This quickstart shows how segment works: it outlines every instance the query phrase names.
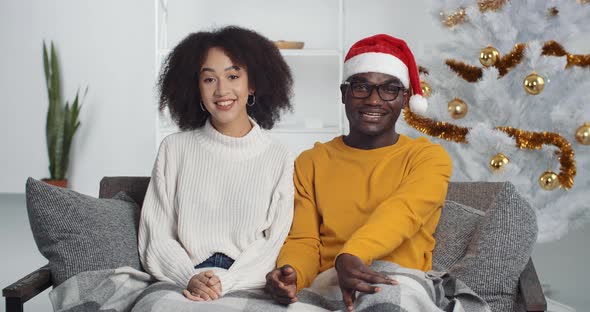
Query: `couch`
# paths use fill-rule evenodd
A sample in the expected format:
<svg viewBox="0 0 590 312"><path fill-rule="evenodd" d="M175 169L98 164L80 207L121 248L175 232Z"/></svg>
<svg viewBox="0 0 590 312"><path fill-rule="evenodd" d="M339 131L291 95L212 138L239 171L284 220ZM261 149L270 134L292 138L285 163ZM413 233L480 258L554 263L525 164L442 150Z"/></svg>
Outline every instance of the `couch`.
<svg viewBox="0 0 590 312"><path fill-rule="evenodd" d="M509 182L452 182L449 186L447 198L435 236L437 244L433 254L433 269L442 270L458 277L479 294L489 303L493 311L505 311L509 309L516 311L545 311L547 306L537 274L530 256L536 237L536 221L534 210L518 195L514 186ZM23 311L23 304L53 285L50 268L46 265L34 271L3 289L7 312ZM104 177L100 183L99 198L110 198L122 191L132 198L141 208L150 177Z"/></svg>

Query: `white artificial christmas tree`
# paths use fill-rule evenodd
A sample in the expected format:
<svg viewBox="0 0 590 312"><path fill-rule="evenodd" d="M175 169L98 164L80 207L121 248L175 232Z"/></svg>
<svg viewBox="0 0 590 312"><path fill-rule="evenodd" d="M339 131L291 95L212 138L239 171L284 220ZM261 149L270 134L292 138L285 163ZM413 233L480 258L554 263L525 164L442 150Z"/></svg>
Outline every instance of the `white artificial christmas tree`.
<svg viewBox="0 0 590 312"><path fill-rule="evenodd" d="M570 51L572 43L590 39L590 5L588 0L470 0L435 0L437 17L452 34L450 41L435 47L440 58L417 61L428 70L428 75L422 73L421 78L431 89L427 110L422 116L405 113L407 125L402 123L401 133L419 134L411 125L433 136L434 141L443 145L452 156L454 168L452 181L511 181L537 212L540 242L558 239L570 229L590 220L590 109L590 51ZM448 140L465 141L460 143Z"/></svg>

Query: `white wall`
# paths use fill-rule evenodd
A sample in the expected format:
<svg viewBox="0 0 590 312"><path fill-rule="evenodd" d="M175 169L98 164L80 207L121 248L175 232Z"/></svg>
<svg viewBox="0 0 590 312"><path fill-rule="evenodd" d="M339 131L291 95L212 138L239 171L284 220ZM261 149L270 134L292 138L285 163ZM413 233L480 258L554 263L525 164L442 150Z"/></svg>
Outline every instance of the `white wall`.
<svg viewBox="0 0 590 312"><path fill-rule="evenodd" d="M587 225L581 228L574 229L561 239L557 241L536 245L533 251L533 261L546 294L550 298L556 300L572 307L581 312L589 311L590 301L590 297L586 288L587 282L590 278L590 271L588 268L588 259L590 259L590 226Z"/></svg>
<svg viewBox="0 0 590 312"><path fill-rule="evenodd" d="M77 88L89 85L89 91L80 116L81 124L73 142L69 175L72 189L95 196L98 192L98 181L104 175L149 175L155 154L154 79L154 14L153 1L140 0L126 1L109 0L93 1L62 0L58 1L32 0L0 1L0 4L0 80L0 136L3 146L0 155L0 192L23 193L26 177L43 178L48 176L45 136L45 118L48 103L42 66L42 40L53 40L57 48L61 66L64 99L72 100Z"/></svg>
<svg viewBox="0 0 590 312"><path fill-rule="evenodd" d="M369 1L345 0L345 40L344 45L346 50L359 39L375 34L386 33L404 39L413 52L418 63L422 60L427 60L437 56L432 54L428 47L449 38L450 34L441 28L436 20L431 16L430 12L433 1L427 0L406 1L400 0L373 0Z"/></svg>

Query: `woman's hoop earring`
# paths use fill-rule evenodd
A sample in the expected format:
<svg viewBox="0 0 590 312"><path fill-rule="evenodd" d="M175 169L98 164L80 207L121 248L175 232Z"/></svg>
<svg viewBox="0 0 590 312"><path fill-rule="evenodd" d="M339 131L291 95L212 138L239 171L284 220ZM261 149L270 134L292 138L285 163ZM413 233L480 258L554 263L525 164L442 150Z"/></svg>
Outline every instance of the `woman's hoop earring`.
<svg viewBox="0 0 590 312"><path fill-rule="evenodd" d="M255 103L256 99L254 94L252 94L248 96L247 106L252 107ZM250 99L250 98L252 98L251 102Z"/></svg>
<svg viewBox="0 0 590 312"><path fill-rule="evenodd" d="M202 111L206 111L206 109L204 108L202 100L200 100L200 107Z"/></svg>

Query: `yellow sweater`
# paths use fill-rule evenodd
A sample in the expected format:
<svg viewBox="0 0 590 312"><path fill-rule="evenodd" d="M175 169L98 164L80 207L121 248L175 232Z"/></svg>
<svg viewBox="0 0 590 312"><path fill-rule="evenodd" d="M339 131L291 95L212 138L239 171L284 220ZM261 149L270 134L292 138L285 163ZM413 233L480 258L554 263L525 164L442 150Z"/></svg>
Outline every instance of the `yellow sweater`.
<svg viewBox="0 0 590 312"><path fill-rule="evenodd" d="M435 244L433 234L437 226L452 170L451 159L442 147L423 138L413 139L400 134L398 142L391 146L370 150L362 150L347 146L340 136L326 143L316 143L313 148L302 153L297 159L295 165L295 205L294 218L290 233L279 255L277 262L278 267L289 263L297 271L297 288L301 289L310 285L318 274L332 267L337 255L347 253L360 257L367 265L376 260L385 260L397 263L402 266L427 271L432 267L432 254Z"/></svg>

